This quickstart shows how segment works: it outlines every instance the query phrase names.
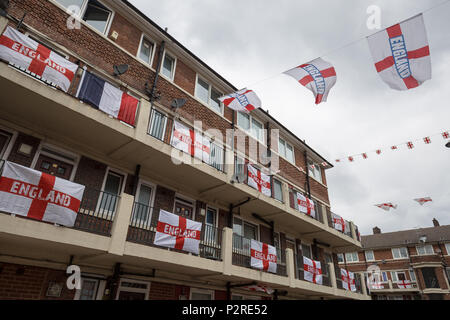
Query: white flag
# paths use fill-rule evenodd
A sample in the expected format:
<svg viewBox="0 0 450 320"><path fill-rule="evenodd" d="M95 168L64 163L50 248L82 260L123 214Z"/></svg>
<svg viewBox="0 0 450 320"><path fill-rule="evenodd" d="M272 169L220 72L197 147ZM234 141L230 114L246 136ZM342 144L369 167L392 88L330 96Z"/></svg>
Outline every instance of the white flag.
<svg viewBox="0 0 450 320"><path fill-rule="evenodd" d="M260 108L262 104L261 101L254 91L245 89L233 93L219 98L220 101L224 103L224 105L234 110L244 112L249 112L254 110Z"/></svg>
<svg viewBox="0 0 450 320"><path fill-rule="evenodd" d="M272 246L252 239L251 242L251 267L270 272L275 273L277 272L277 261L276 248Z"/></svg>

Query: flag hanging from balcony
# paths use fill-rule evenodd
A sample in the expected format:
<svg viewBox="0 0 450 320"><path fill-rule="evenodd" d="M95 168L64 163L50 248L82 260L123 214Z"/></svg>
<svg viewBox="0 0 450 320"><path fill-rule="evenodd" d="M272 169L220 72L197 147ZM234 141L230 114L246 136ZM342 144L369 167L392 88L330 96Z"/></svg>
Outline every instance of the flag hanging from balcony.
<svg viewBox="0 0 450 320"><path fill-rule="evenodd" d="M270 295L274 293L274 289L271 288L266 286L257 284L258 285L253 285L242 287L242 288L250 291L259 292L265 293Z"/></svg>
<svg viewBox="0 0 450 320"><path fill-rule="evenodd" d="M271 197L271 177L263 173L259 170L254 167L250 164L248 164L248 185L254 188L263 194L269 197Z"/></svg>
<svg viewBox="0 0 450 320"><path fill-rule="evenodd" d="M297 196L298 210L301 212L314 218L316 218L315 206L314 202L310 199L301 194L302 193L297 192Z"/></svg>
<svg viewBox="0 0 450 320"><path fill-rule="evenodd" d="M382 204L378 204L374 206L378 207L386 211L390 211L390 209L397 209L397 205L395 205L391 203L384 203Z"/></svg>
<svg viewBox="0 0 450 320"><path fill-rule="evenodd" d="M210 140L199 132L186 126L178 121L174 121L174 131L172 137L172 146L179 150L180 150L208 163L210 162L210 153L211 147Z"/></svg>
<svg viewBox="0 0 450 320"><path fill-rule="evenodd" d="M417 202L422 206L427 203L430 202L432 202L432 199L429 197L426 197L422 198L415 199L413 200Z"/></svg>
<svg viewBox="0 0 450 320"><path fill-rule="evenodd" d="M262 270L274 273L278 272L277 271L277 256L275 247L252 239L251 242L251 267Z"/></svg>
<svg viewBox="0 0 450 320"><path fill-rule="evenodd" d="M335 229L344 233L348 232L348 223L340 216L336 214L332 213L333 225L334 229Z"/></svg>
<svg viewBox="0 0 450 320"><path fill-rule="evenodd" d="M301 84L313 92L316 99L315 103L319 104L322 102L326 102L329 93L331 89L335 84L337 79L336 73L334 67L328 62L320 58L314 60L287 71L284 74L291 76Z"/></svg>
<svg viewBox="0 0 450 320"><path fill-rule="evenodd" d="M66 92L67 92L78 68L76 64L72 63L66 59L39 43L18 31L8 26L3 34L0 38L0 58L18 67L25 69L29 72L37 76L46 82L54 84Z"/></svg>
<svg viewBox="0 0 450 320"><path fill-rule="evenodd" d="M432 75L430 53L425 26L422 13L418 15L368 37L368 41L375 65L376 69L383 81L389 85L392 89L401 90L406 90L418 87L427 80L431 79Z"/></svg>
<svg viewBox="0 0 450 320"><path fill-rule="evenodd" d="M245 89L233 93L219 98L220 101L224 103L224 105L236 111L246 112L250 112L261 107L262 104L261 101L254 91Z"/></svg>
<svg viewBox="0 0 450 320"><path fill-rule="evenodd" d="M397 284L400 289L411 289L413 287L411 282L409 281L404 280L397 282Z"/></svg>
<svg viewBox="0 0 450 320"><path fill-rule="evenodd" d="M201 236L202 223L190 220L163 210L160 210L159 218L156 232L154 242L155 245L166 247L193 253L199 255L199 247Z"/></svg>
<svg viewBox="0 0 450 320"><path fill-rule="evenodd" d="M304 256L303 258L304 266L304 280L317 284L322 284L322 272L321 265L320 261L315 261L308 258Z"/></svg>
<svg viewBox="0 0 450 320"><path fill-rule="evenodd" d="M85 187L63 179L6 161L4 165L3 172L0 178L0 211L23 216L36 220L54 223L64 226L73 227L79 210Z"/></svg>
<svg viewBox="0 0 450 320"><path fill-rule="evenodd" d="M106 81L87 71L85 71L77 97L84 102L89 104L95 108L100 110L111 116L132 126L135 125L137 109L138 108L139 100L129 95Z"/></svg>
<svg viewBox="0 0 450 320"><path fill-rule="evenodd" d="M342 285L345 290L354 292L356 291L355 274L344 269L341 269L341 273Z"/></svg>

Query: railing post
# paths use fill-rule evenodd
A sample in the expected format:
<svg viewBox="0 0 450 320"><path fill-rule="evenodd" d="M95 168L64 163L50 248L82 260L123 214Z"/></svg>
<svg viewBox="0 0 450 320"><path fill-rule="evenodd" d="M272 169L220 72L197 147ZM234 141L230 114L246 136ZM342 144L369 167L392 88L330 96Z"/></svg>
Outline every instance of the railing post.
<svg viewBox="0 0 450 320"><path fill-rule="evenodd" d="M224 275L231 275L232 264L233 248L233 230L230 228L225 227L223 230L222 243L222 250L223 272Z"/></svg>
<svg viewBox="0 0 450 320"><path fill-rule="evenodd" d="M392 290L393 288L392 280L388 280L389 289Z"/></svg>
<svg viewBox="0 0 450 320"><path fill-rule="evenodd" d="M330 280L331 284L332 288L338 289L337 288L337 280L335 271L335 267L333 262L330 262L328 263L329 271Z"/></svg>
<svg viewBox="0 0 450 320"><path fill-rule="evenodd" d="M123 193L120 198L114 218L114 221L112 226L110 246L108 252L112 254L119 255L123 255L130 222L133 209L134 201L134 197L130 195Z"/></svg>
<svg viewBox="0 0 450 320"><path fill-rule="evenodd" d="M289 283L290 287L295 287L296 273L295 267L294 254L292 249L291 248L287 248L285 252L286 254L286 268L287 274L289 278Z"/></svg>
<svg viewBox="0 0 450 320"><path fill-rule="evenodd" d="M320 204L322 207L322 223L327 226L328 226L328 215L326 207L324 204Z"/></svg>

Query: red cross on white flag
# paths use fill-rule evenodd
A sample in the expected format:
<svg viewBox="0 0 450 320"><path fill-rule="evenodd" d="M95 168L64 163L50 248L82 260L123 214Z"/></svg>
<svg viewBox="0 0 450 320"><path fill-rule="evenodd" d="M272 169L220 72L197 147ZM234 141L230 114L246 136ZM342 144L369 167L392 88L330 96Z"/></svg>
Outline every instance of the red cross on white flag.
<svg viewBox="0 0 450 320"><path fill-rule="evenodd" d="M263 194L269 197L271 197L271 181L270 177L254 167L250 164L248 164L248 185L254 188Z"/></svg>
<svg viewBox="0 0 450 320"><path fill-rule="evenodd" d="M412 287L412 283L409 281L404 280L397 282L398 287L402 289L411 289Z"/></svg>
<svg viewBox="0 0 450 320"><path fill-rule="evenodd" d="M333 225L333 226L335 229L344 233L347 231L346 228L348 225L343 218L339 215L332 213Z"/></svg>
<svg viewBox="0 0 450 320"><path fill-rule="evenodd" d="M374 205L386 211L390 211L391 207L393 209L397 209L397 205L391 204L393 203L385 203L376 205Z"/></svg>
<svg viewBox="0 0 450 320"><path fill-rule="evenodd" d="M431 138L429 137L425 137L424 140L425 144L431 144Z"/></svg>
<svg viewBox="0 0 450 320"><path fill-rule="evenodd" d="M297 192L297 198L298 210L303 213L308 215L314 218L316 217L316 214L314 202L310 199L302 195L301 193Z"/></svg>
<svg viewBox="0 0 450 320"><path fill-rule="evenodd" d="M210 158L210 153L211 145L209 139L205 137L199 132L193 129L191 129L181 123L177 121L174 121L174 129L171 143L173 147L184 152L189 154L209 164Z"/></svg>
<svg viewBox="0 0 450 320"><path fill-rule="evenodd" d="M54 83L64 91L67 92L78 68L78 66L64 58L20 32L8 26L3 34L0 38L0 58L26 70L40 77L47 82Z"/></svg>
<svg viewBox="0 0 450 320"><path fill-rule="evenodd" d="M375 65L376 69L383 81L389 85L392 89L401 90L408 90L419 86L427 80L431 79L431 64L430 53L423 16L424 15L420 14L414 17L376 33L368 37L368 41Z"/></svg>
<svg viewBox="0 0 450 320"><path fill-rule="evenodd" d="M261 107L262 104L261 101L254 91L245 89L233 93L219 98L220 101L224 103L224 105L235 111L247 112L247 113Z"/></svg>
<svg viewBox="0 0 450 320"><path fill-rule="evenodd" d="M368 155L365 153L362 154L363 159L368 159Z"/></svg>
<svg viewBox="0 0 450 320"><path fill-rule="evenodd" d="M277 260L276 249L275 247L252 239L251 242L251 267L273 273L277 273Z"/></svg>
<svg viewBox="0 0 450 320"><path fill-rule="evenodd" d="M397 146L393 146L392 145L391 150L398 150L398 147Z"/></svg>
<svg viewBox="0 0 450 320"><path fill-rule="evenodd" d="M450 133L448 132L443 132L442 135L444 139L449 139L450 137Z"/></svg>
<svg viewBox="0 0 450 320"><path fill-rule="evenodd" d="M408 149L413 149L414 148L414 144L412 142L408 142L407 145Z"/></svg>
<svg viewBox="0 0 450 320"><path fill-rule="evenodd" d="M349 291L356 292L356 288L355 277L354 273L348 271L344 269L341 269L341 273L342 285L345 290Z"/></svg>
<svg viewBox="0 0 450 320"><path fill-rule="evenodd" d="M382 150L378 149L380 150L376 150L376 152L379 156L380 154L381 156Z"/></svg>
<svg viewBox="0 0 450 320"><path fill-rule="evenodd" d="M193 253L199 255L199 247L201 236L202 223L190 220L185 218L163 210L160 210L156 234L155 235L154 244L160 246L172 248Z"/></svg>
<svg viewBox="0 0 450 320"><path fill-rule="evenodd" d="M348 157L349 162L354 162L354 158L350 156L351 157Z"/></svg>
<svg viewBox="0 0 450 320"><path fill-rule="evenodd" d="M428 202L432 202L432 199L429 197L425 197L423 198L413 199L421 205L423 206L424 204Z"/></svg>
<svg viewBox="0 0 450 320"><path fill-rule="evenodd" d="M243 289L245 289L256 292L262 292L270 295L274 293L274 289L271 288L266 286L261 285L257 284L259 285L252 285L243 287Z"/></svg>
<svg viewBox="0 0 450 320"><path fill-rule="evenodd" d="M321 262L312 260L304 256L303 258L304 266L304 280L317 284L322 284L322 275Z"/></svg>
<svg viewBox="0 0 450 320"><path fill-rule="evenodd" d="M69 227L73 227L79 210L85 187L63 179L6 161L4 165L3 172L0 178L0 211L28 217L36 220L50 222Z"/></svg>

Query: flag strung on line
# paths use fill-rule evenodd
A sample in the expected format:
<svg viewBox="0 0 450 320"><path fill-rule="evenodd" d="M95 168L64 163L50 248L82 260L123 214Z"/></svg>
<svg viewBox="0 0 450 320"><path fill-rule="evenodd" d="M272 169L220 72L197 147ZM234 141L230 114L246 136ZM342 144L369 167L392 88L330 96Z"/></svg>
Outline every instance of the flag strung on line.
<svg viewBox="0 0 450 320"><path fill-rule="evenodd" d="M386 211L390 211L390 209L397 209L397 205L395 205L391 203L384 203L382 204L378 204L374 206L378 207Z"/></svg>
<svg viewBox="0 0 450 320"><path fill-rule="evenodd" d="M8 26L3 34L0 38L0 58L18 67L25 69L29 72L39 77L46 82L55 84L65 92L67 92L78 68L77 65L69 61L45 46L37 42L26 35Z"/></svg>
<svg viewBox="0 0 450 320"><path fill-rule="evenodd" d="M258 285L253 285L242 287L242 288L250 291L259 292L265 293L271 295L269 294L273 294L275 292L274 289L271 288L263 285L257 284Z"/></svg>
<svg viewBox="0 0 450 320"><path fill-rule="evenodd" d="M254 188L263 194L269 197L271 197L272 194L271 189L271 180L270 176L265 174L250 164L248 164L248 185Z"/></svg>
<svg viewBox="0 0 450 320"><path fill-rule="evenodd" d="M322 284L322 275L321 262L312 260L304 256L303 258L304 268L304 280L317 284Z"/></svg>
<svg viewBox="0 0 450 320"><path fill-rule="evenodd" d="M422 206L427 203L430 202L432 202L432 199L429 197L426 197L422 198L415 199L413 200L417 202Z"/></svg>
<svg viewBox="0 0 450 320"><path fill-rule="evenodd" d="M355 274L351 272L344 269L341 269L341 273L342 285L345 290L349 291L356 292L356 285L355 278Z"/></svg>
<svg viewBox="0 0 450 320"><path fill-rule="evenodd" d="M336 83L337 79L335 68L328 62L320 58L314 60L287 71L284 74L291 76L301 84L313 92L316 99L315 103L319 104L322 102L326 102L329 93L331 89Z"/></svg>
<svg viewBox="0 0 450 320"><path fill-rule="evenodd" d="M262 104L260 99L253 90L244 89L225 96L218 98L226 106L233 110L248 113L256 109L261 108Z"/></svg>
<svg viewBox="0 0 450 320"><path fill-rule="evenodd" d="M251 239L251 267L273 273L277 273L277 262L276 247Z"/></svg>
<svg viewBox="0 0 450 320"><path fill-rule="evenodd" d="M0 211L18 215L41 221L49 222L68 227L73 227L80 207L85 188L84 186L35 170L10 162L6 161L0 179Z"/></svg>
<svg viewBox="0 0 450 320"><path fill-rule="evenodd" d="M315 204L312 200L306 197L302 194L298 192L297 193L297 199L298 209L300 212L305 214L314 218L316 218Z"/></svg>
<svg viewBox="0 0 450 320"><path fill-rule="evenodd" d="M189 154L194 157L207 163L211 162L210 161L211 144L209 139L200 132L190 128L181 123L177 121L174 121L174 131L172 137L171 145L177 149Z"/></svg>
<svg viewBox="0 0 450 320"><path fill-rule="evenodd" d="M444 139L449 139L450 137L450 133L448 132L444 132L443 131L442 136Z"/></svg>
<svg viewBox="0 0 450 320"><path fill-rule="evenodd" d="M414 17L376 33L368 38L369 47L372 54L376 69L383 81L389 85L392 89L401 90L408 90L419 86L432 77L430 52L427 37L425 26L422 13Z"/></svg>
<svg viewBox="0 0 450 320"><path fill-rule="evenodd" d="M159 246L171 248L193 253L199 255L199 247L201 236L202 223L190 220L185 218L163 210L160 211L157 228L154 241L154 244Z"/></svg>
<svg viewBox="0 0 450 320"><path fill-rule="evenodd" d="M111 116L132 126L136 125L135 124L136 117L139 100L129 95L106 81L87 71L85 71L80 89L77 96L82 101L89 104L95 108L100 110Z"/></svg>

